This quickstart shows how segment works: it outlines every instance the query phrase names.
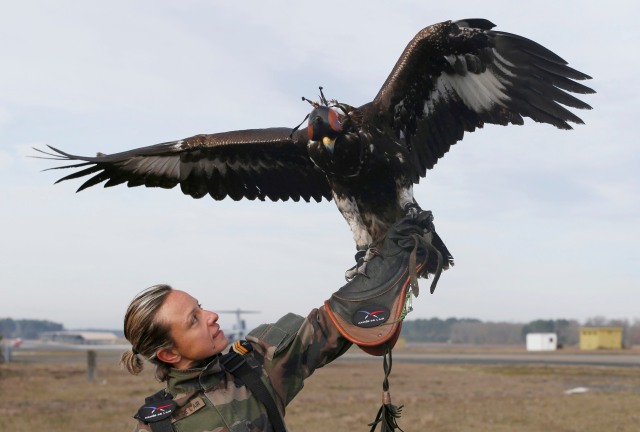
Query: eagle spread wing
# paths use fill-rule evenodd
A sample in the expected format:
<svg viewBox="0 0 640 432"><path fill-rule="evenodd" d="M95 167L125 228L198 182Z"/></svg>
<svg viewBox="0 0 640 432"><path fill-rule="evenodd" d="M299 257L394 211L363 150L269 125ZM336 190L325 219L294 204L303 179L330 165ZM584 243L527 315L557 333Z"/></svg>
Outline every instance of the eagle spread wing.
<svg viewBox="0 0 640 432"><path fill-rule="evenodd" d="M103 154L93 157L72 155L51 147L55 153L43 152L57 160L82 161L78 164L56 167L51 169L76 168L80 170L61 178L58 182L85 176L93 175L79 187L78 191L106 181L105 188L125 183L130 187L139 186L172 188L179 184L183 193L198 199L208 194L217 201L229 196L232 200L248 199L294 201L331 199L331 192L325 176L310 160L306 152L307 139L306 130L296 131L293 135L288 127L237 131L206 135L198 135L181 140L154 145L108 155Z"/></svg>
<svg viewBox="0 0 640 432"><path fill-rule="evenodd" d="M494 25L483 18L435 24L420 31L407 46L374 100L358 108L338 102L329 103L321 92L321 103L314 103L307 130L280 128L248 130L197 136L181 140L108 155L92 157L75 156L53 148L53 152L43 152L55 159L80 162L62 167L78 170L58 181L91 176L78 190L104 182L106 187L124 183L128 185L171 188L179 184L185 194L199 199L207 194L218 201L228 196L233 199L310 200L334 199L353 232L358 248L362 249L385 233L389 226L401 217L404 209L418 207L411 188L464 134L489 123L502 125L523 124L523 116L564 129L571 129L569 124L583 121L567 108L590 109L588 105L569 93L588 94L594 91L578 82L590 77L567 66L567 62L541 45L517 35L493 30Z"/></svg>
<svg viewBox="0 0 640 432"><path fill-rule="evenodd" d="M421 177L458 141L462 139L464 132L471 132L487 123L502 125L523 123L523 117L528 117L538 122L548 123L562 129L572 129L568 122L582 124L582 120L563 106L589 110L591 107L568 93L590 94L595 91L573 80L584 80L590 77L567 66L567 62L549 50L533 41L517 35L491 30L495 25L481 18L455 22L448 21L430 26L419 32L407 46L373 102L374 107L390 124L396 137L405 140L412 152L416 177Z"/></svg>

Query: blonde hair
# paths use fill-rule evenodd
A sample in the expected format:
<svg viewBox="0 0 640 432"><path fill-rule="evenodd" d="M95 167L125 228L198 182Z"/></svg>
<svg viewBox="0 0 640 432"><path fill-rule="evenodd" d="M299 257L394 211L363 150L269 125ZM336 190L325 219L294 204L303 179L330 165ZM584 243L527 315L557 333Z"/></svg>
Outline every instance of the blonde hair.
<svg viewBox="0 0 640 432"><path fill-rule="evenodd" d="M166 323L156 321L156 316L168 295L173 289L170 285L160 284L151 287L139 293L131 302L126 312L124 320L124 337L131 343L132 348L121 355L120 363L132 374L136 375L143 371L144 365L143 358L156 365L156 378L160 381L165 381L171 366L156 357L156 352L160 349L173 347L174 343L171 337L169 327Z"/></svg>

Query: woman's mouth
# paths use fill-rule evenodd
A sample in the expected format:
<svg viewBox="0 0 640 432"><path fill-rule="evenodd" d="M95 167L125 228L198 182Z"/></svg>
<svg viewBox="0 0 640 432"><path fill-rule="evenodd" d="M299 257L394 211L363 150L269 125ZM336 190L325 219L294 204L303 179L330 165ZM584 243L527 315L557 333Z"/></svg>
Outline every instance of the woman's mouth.
<svg viewBox="0 0 640 432"><path fill-rule="evenodd" d="M224 332L224 331L220 329L220 326L216 324L215 327L216 327L213 334L212 335L212 339L215 340L221 337L225 337Z"/></svg>

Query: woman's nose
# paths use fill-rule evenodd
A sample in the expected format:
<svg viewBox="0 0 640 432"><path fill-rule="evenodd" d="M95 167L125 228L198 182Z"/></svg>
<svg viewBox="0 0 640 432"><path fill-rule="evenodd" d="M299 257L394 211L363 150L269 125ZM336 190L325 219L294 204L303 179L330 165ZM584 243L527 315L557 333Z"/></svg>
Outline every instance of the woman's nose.
<svg viewBox="0 0 640 432"><path fill-rule="evenodd" d="M218 321L219 315L213 312L209 312L208 323L210 325L211 325Z"/></svg>

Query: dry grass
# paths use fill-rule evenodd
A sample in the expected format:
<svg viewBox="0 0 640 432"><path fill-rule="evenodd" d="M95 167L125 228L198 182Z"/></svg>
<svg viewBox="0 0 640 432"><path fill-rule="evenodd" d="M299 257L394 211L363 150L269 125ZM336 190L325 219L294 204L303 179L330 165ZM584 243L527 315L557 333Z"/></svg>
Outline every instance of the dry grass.
<svg viewBox="0 0 640 432"><path fill-rule="evenodd" d="M88 381L85 353L66 353L55 355L48 353L47 362L43 363L30 360L29 363L0 364L0 398L4 403L0 405L0 431L86 431L131 430L134 423L131 417L147 396L160 388L149 373L137 379L119 368L117 354L112 353L106 354L100 353L96 381L92 383Z"/></svg>
<svg viewBox="0 0 640 432"><path fill-rule="evenodd" d="M470 431L477 432L524 431L594 431L637 431L640 423L640 369L633 367L622 368L610 367L519 365L505 366L471 365L426 365L395 362L391 378L391 391L394 403L405 405L399 424L406 431ZM150 371L139 377L133 377L119 368L115 354L99 354L98 378L94 384L88 381L84 354L79 353L62 357L50 355L46 363L36 361L0 365L0 431L94 431L131 430L134 423L131 417L146 397L160 388ZM307 382L305 388L288 408L287 421L291 431L368 431L367 423L372 421L380 405L382 374L381 362L338 362L318 371ZM588 387L588 393L568 395L563 392L576 387Z"/></svg>
<svg viewBox="0 0 640 432"><path fill-rule="evenodd" d="M640 423L640 374L637 368L605 368L566 366L521 366L422 365L395 363L391 379L391 389L394 403L404 405L400 426L406 431L593 431L637 431ZM321 372L308 385L289 409L289 424L297 430L313 431L328 430L368 430L363 426L372 420L380 403L381 367L370 363L356 365L343 362ZM565 390L585 386L591 390L583 394L566 395ZM312 412L307 412L309 406L314 407Z"/></svg>

